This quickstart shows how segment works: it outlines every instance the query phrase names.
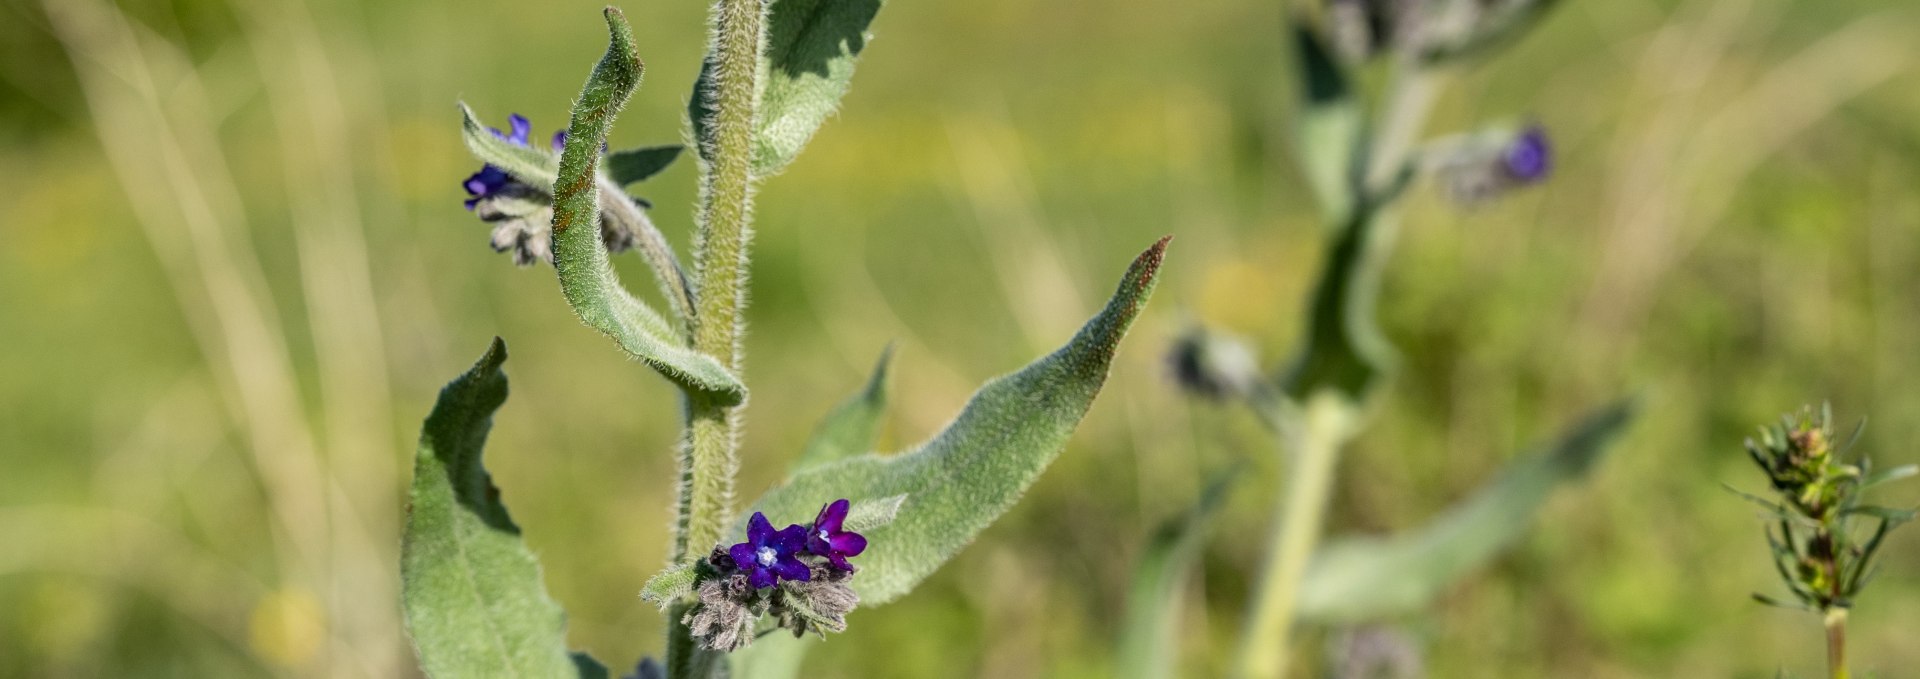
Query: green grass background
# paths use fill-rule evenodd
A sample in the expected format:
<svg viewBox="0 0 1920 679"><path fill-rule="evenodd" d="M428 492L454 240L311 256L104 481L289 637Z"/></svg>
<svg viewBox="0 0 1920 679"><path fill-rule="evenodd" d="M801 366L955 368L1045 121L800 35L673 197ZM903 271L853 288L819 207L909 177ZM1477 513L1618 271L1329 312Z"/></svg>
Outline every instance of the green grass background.
<svg viewBox="0 0 1920 679"><path fill-rule="evenodd" d="M517 269L485 247L487 229L460 208L459 181L476 167L460 144L454 102L463 98L498 124L516 110L550 134L604 43L594 2L415 1L7 0L0 7L0 677L404 676L414 671L397 626L397 530L412 441L437 389L502 335L514 392L497 421L487 461L571 620L572 643L622 667L661 646L661 617L635 593L665 559L679 411L674 390L571 318L547 268ZM1920 17L1905 0L1570 0L1531 36L1456 80L1429 130L1441 134L1490 120L1539 120L1551 127L1560 156L1550 184L1465 212L1417 188L1382 298L1383 325L1404 353L1404 367L1341 468L1330 530L1375 532L1413 526L1469 492L1525 447L1620 394L1642 394L1644 414L1590 482L1555 497L1531 537L1420 615L1391 623L1420 642L1434 677L1772 677L1777 667L1814 677L1823 657L1817 620L1748 601L1775 586L1756 514L1720 485L1760 486L1738 444L1752 426L1809 401L1872 420L1862 449L1888 465L1920 461ZM1150 529L1191 502L1206 475L1242 459L1253 462L1207 544L1180 622L1186 676L1217 675L1232 644L1279 482L1279 458L1244 414L1187 402L1171 391L1160 353L1195 318L1247 335L1276 366L1292 345L1321 245L1314 208L1289 160L1290 77L1279 2L895 2L885 8L843 111L759 197L747 377L753 392L739 491L749 499L777 480L820 414L850 392L888 341L900 343L885 448L907 447L941 427L978 383L1051 349L1096 309L1132 255L1164 233L1177 235L1157 299L1124 348L1107 390L1063 456L1009 515L903 602L863 611L807 661L809 677L1095 677L1109 675L1130 564ZM648 65L646 81L613 134L616 146L676 141L705 34L703 2L626 3ZM1883 575L1853 615L1855 667L1890 679L1920 671L1920 533L1893 539ZM670 239L687 244L695 174L685 163L643 187ZM149 169L178 147L215 226L197 233L182 218L181 183ZM304 461L327 476L291 474L316 505L278 505L260 470ZM181 138L152 134L129 101L152 101ZM211 261L241 272L232 286L202 277ZM1911 506L1920 488L1893 486L1885 500ZM619 262L637 288L645 272L628 256ZM262 311L251 326L221 308Z"/></svg>

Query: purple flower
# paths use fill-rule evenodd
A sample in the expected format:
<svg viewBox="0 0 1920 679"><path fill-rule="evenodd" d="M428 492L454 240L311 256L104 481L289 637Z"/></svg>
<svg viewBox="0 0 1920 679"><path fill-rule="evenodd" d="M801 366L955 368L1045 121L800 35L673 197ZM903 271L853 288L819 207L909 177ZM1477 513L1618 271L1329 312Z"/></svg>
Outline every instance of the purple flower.
<svg viewBox="0 0 1920 679"><path fill-rule="evenodd" d="M792 525L776 532L762 512L756 512L749 521L747 541L732 546L728 552L735 566L748 576L749 583L756 588L771 587L781 579L805 582L811 578L810 568L798 558L807 545L806 529L798 525Z"/></svg>
<svg viewBox="0 0 1920 679"><path fill-rule="evenodd" d="M527 146L529 142L530 120L514 112L509 118L511 133L504 133L496 128L489 128L490 132L497 138L519 146Z"/></svg>
<svg viewBox="0 0 1920 679"><path fill-rule="evenodd" d="M857 556L863 552L868 541L860 534L842 529L850 508L849 499L839 499L823 507L806 534L806 548L809 553L826 558L837 570L848 571L855 570L846 557Z"/></svg>
<svg viewBox="0 0 1920 679"><path fill-rule="evenodd" d="M1545 177L1551 169L1551 147L1544 130L1541 126L1535 125L1530 127L1517 137L1504 153L1503 161L1506 172L1512 179L1525 183L1537 181Z"/></svg>
<svg viewBox="0 0 1920 679"><path fill-rule="evenodd" d="M485 197L501 192L506 186L514 181L507 173L495 166L489 164L463 181L463 186L471 197L464 202L467 210L474 210L477 203Z"/></svg>

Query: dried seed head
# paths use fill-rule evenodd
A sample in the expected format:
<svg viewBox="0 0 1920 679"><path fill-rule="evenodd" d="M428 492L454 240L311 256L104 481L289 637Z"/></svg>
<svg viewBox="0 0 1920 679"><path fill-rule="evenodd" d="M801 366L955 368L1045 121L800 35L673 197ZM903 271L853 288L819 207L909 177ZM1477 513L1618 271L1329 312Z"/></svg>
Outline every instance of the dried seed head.
<svg viewBox="0 0 1920 679"><path fill-rule="evenodd" d="M847 583L853 574L824 564L815 564L811 577L805 581L789 581L781 586L771 609L782 627L790 630L798 637L810 632L823 635L829 632L837 633L846 630L845 616L858 606L858 596Z"/></svg>
<svg viewBox="0 0 1920 679"><path fill-rule="evenodd" d="M689 626L692 636L706 649L723 652L730 652L749 646L755 638L755 626L759 613L754 610L756 601L755 589L748 583L745 575L736 574L728 576L710 579L700 584L696 590L699 602L681 621Z"/></svg>

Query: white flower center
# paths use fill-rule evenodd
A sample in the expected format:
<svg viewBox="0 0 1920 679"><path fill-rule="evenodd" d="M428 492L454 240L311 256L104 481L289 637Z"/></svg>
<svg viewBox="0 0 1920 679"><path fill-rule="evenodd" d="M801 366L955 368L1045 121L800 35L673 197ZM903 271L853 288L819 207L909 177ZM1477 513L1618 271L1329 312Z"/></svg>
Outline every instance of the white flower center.
<svg viewBox="0 0 1920 679"><path fill-rule="evenodd" d="M827 529L820 529L818 533L819 538L823 540L830 540L829 533Z"/></svg>
<svg viewBox="0 0 1920 679"><path fill-rule="evenodd" d="M757 549L755 553L756 562L763 567L772 567L776 561L777 555L774 549L766 546L762 546Z"/></svg>

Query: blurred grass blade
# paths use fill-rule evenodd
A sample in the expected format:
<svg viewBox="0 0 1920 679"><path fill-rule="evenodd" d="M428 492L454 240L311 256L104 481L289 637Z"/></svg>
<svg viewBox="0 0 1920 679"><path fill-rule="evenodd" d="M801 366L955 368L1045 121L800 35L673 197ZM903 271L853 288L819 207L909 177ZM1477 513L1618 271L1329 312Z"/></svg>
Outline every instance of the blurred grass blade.
<svg viewBox="0 0 1920 679"><path fill-rule="evenodd" d="M1909 464L1883 470L1869 474L1860 481L1858 488L1862 491L1882 484L1910 477L1920 474L1920 465Z"/></svg>
<svg viewBox="0 0 1920 679"><path fill-rule="evenodd" d="M607 154L606 161L607 172L613 181L622 186L646 180L664 170L677 158L685 147L679 144L666 145L619 150Z"/></svg>
<svg viewBox="0 0 1920 679"><path fill-rule="evenodd" d="M1473 497L1415 532L1383 538L1350 538L1331 544L1320 552L1308 570L1296 614L1297 619L1320 623L1349 623L1408 613L1426 606L1446 588L1495 556L1525 531L1544 502L1559 484L1583 477L1630 421L1633 408L1630 402L1621 402L1585 419L1553 447L1515 463Z"/></svg>
<svg viewBox="0 0 1920 679"><path fill-rule="evenodd" d="M1304 175L1319 201L1328 224L1341 224L1355 207L1355 187L1359 182L1358 171L1362 166L1357 152L1363 118L1363 113L1344 69L1307 17L1290 12L1289 28L1294 42L1298 83L1302 84L1301 100L1296 131L1297 150Z"/></svg>
<svg viewBox="0 0 1920 679"><path fill-rule="evenodd" d="M848 89L855 65L869 37L867 31L884 0L776 0L771 3L766 50L762 58L766 75L761 81L760 116L755 128L753 168L756 177L777 173L793 160L821 125L833 114ZM689 116L701 155L706 157L709 135L705 125L711 114L712 73L710 66L702 70L689 103Z"/></svg>
<svg viewBox="0 0 1920 679"><path fill-rule="evenodd" d="M574 106L554 194L554 264L566 299L583 322L613 339L633 357L644 362L687 390L714 393L724 403L737 404L745 399L745 386L717 361L688 347L683 333L624 288L611 265L598 228L600 209L596 178L601 146L616 114L639 83L643 68L632 43L631 29L619 11L610 7L605 14L612 37L607 53L595 67Z"/></svg>
<svg viewBox="0 0 1920 679"><path fill-rule="evenodd" d="M887 403L887 375L893 349L890 345L880 356L868 381L863 390L842 402L821 421L792 468L795 473L817 466L872 451L877 432Z"/></svg>
<svg viewBox="0 0 1920 679"><path fill-rule="evenodd" d="M553 191L555 177L559 167L558 160L553 154L530 146L517 145L496 136L480 121L474 111L461 101L458 105L462 114L462 136L469 150L483 162L496 166L517 180L549 194Z"/></svg>
<svg viewBox="0 0 1920 679"><path fill-rule="evenodd" d="M1222 504L1238 471L1237 467L1209 482L1194 506L1180 516L1167 521L1156 531L1136 564L1129 589L1126 614L1119 646L1118 675L1121 679L1162 679L1175 676L1178 647L1179 592L1192 562L1199 551L1212 518Z"/></svg>
<svg viewBox="0 0 1920 679"><path fill-rule="evenodd" d="M416 456L402 554L403 605L408 629L425 673L437 678L513 676L520 677L568 677L587 676L566 649L564 612L544 589L538 562L524 544L481 460L493 414L507 398L507 379L500 369L507 358L505 344L497 338L472 370L445 386L425 423Z"/></svg>
<svg viewBox="0 0 1920 679"><path fill-rule="evenodd" d="M1014 503L1057 456L1101 388L1120 340L1151 294L1167 240L1163 239L1134 261L1109 304L1064 347L1017 372L986 383L947 429L909 453L886 457L868 454L809 469L762 497L753 507L780 521L813 516L823 503L840 497L860 501L908 495L894 522L868 532L869 549L859 558L860 571L851 583L864 604L883 604L906 593L967 544Z"/></svg>

